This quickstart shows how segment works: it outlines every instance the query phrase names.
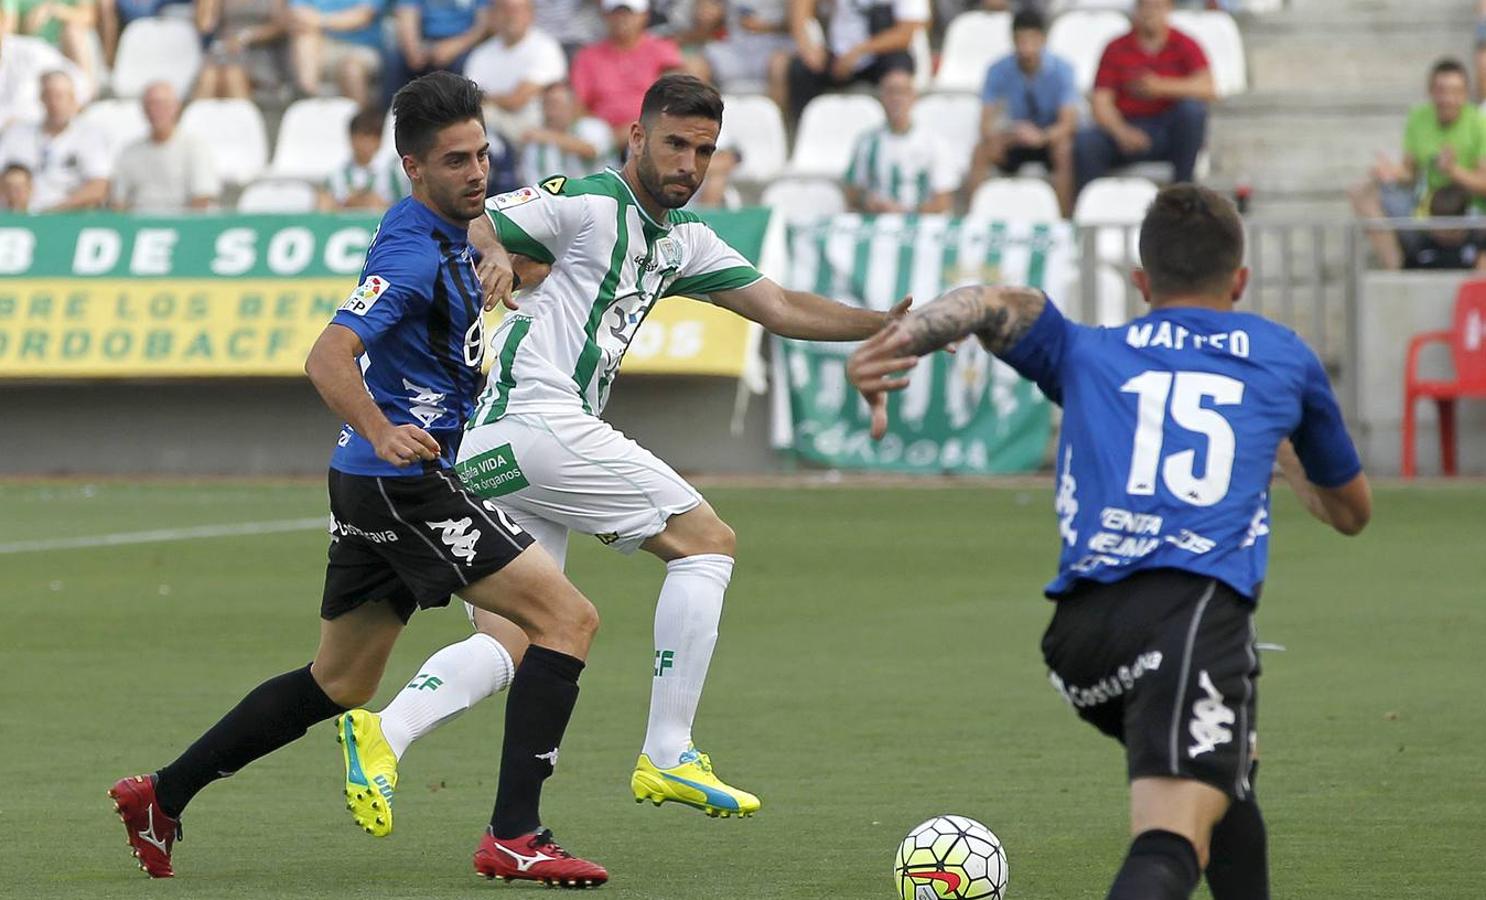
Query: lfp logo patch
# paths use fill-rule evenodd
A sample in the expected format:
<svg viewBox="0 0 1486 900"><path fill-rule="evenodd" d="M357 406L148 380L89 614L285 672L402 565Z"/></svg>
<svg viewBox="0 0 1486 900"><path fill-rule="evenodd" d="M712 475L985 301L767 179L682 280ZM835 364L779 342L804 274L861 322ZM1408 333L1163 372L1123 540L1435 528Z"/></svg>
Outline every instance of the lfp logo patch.
<svg viewBox="0 0 1486 900"><path fill-rule="evenodd" d="M339 309L360 316L364 316L384 293L390 288L390 284L384 279L375 275L369 275L352 293Z"/></svg>

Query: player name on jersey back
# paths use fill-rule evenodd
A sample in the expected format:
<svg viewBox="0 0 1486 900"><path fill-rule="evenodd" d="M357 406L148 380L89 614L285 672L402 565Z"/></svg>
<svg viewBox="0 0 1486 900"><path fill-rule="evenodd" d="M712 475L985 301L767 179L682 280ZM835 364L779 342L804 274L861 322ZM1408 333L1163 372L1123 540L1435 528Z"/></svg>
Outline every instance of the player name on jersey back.
<svg viewBox="0 0 1486 900"><path fill-rule="evenodd" d="M1174 350L1194 349L1228 353L1239 358L1248 358L1250 354L1250 338L1248 333L1241 329L1211 333L1198 333L1170 321L1154 322L1147 321L1129 324L1125 339L1128 346L1137 349L1151 349L1166 348Z"/></svg>

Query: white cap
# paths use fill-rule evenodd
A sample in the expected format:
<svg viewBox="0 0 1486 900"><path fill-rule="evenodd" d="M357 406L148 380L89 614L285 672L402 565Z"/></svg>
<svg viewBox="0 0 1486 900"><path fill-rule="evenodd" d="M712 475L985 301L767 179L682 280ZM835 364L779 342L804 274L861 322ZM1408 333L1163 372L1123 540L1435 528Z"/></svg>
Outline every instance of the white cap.
<svg viewBox="0 0 1486 900"><path fill-rule="evenodd" d="M614 11L621 8L626 8L639 13L647 13L649 10L649 0L601 0L601 10L606 13Z"/></svg>

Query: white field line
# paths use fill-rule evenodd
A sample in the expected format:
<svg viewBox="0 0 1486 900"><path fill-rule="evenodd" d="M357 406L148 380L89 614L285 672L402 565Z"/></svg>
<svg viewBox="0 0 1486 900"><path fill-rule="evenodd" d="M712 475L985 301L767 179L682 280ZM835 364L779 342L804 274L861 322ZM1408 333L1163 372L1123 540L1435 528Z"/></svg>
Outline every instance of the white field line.
<svg viewBox="0 0 1486 900"><path fill-rule="evenodd" d="M313 518L277 520L164 529L75 537L42 539L0 543L0 555L72 549L79 549L177 541L234 536L248 536L310 530L327 528L328 517L321 516Z"/></svg>

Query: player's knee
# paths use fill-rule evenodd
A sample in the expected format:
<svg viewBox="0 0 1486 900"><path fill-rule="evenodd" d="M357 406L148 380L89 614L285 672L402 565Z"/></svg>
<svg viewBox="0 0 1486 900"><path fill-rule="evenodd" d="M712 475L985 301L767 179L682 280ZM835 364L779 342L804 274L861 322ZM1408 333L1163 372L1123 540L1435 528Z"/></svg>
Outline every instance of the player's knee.
<svg viewBox="0 0 1486 900"><path fill-rule="evenodd" d="M336 673L325 676L316 673L316 680L327 697L336 704L347 709L360 707L371 701L376 692L377 684L353 673Z"/></svg>
<svg viewBox="0 0 1486 900"><path fill-rule="evenodd" d="M735 557L736 553L736 532L725 522L719 518L714 518L703 540L707 548L699 552Z"/></svg>

